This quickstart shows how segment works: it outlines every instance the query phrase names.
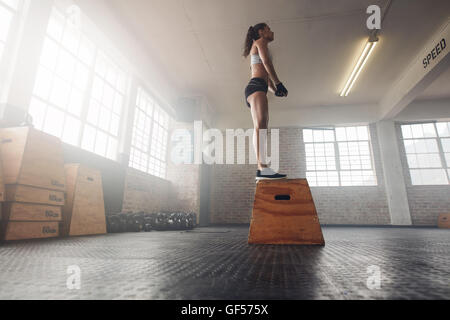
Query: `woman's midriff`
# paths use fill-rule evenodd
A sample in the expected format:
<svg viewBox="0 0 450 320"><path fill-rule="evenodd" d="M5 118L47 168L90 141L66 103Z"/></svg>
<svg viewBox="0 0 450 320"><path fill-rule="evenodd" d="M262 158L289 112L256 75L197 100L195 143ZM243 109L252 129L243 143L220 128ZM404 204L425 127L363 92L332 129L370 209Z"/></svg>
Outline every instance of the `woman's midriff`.
<svg viewBox="0 0 450 320"><path fill-rule="evenodd" d="M268 82L268 74L263 64L257 64L252 66L252 78L261 78Z"/></svg>

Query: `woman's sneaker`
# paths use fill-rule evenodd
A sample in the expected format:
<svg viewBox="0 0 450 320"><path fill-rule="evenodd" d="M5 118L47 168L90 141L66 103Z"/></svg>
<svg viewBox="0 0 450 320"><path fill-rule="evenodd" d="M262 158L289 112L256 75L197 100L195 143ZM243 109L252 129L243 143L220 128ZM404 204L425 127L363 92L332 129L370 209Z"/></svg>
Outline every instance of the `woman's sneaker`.
<svg viewBox="0 0 450 320"><path fill-rule="evenodd" d="M265 180L275 180L286 179L287 177L287 175L285 175L277 173L270 168L265 168L262 170L257 170L256 181Z"/></svg>

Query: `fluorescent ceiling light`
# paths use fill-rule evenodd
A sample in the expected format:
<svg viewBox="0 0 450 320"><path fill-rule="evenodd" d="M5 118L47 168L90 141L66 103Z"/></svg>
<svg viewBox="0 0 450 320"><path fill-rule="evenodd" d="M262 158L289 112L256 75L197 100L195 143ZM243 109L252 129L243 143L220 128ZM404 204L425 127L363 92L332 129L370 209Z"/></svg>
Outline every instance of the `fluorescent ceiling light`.
<svg viewBox="0 0 450 320"><path fill-rule="evenodd" d="M349 92L350 92L364 67L378 42L376 41L372 41L374 42L369 41L366 45L361 56L360 57L352 73L340 95L341 97L348 96Z"/></svg>

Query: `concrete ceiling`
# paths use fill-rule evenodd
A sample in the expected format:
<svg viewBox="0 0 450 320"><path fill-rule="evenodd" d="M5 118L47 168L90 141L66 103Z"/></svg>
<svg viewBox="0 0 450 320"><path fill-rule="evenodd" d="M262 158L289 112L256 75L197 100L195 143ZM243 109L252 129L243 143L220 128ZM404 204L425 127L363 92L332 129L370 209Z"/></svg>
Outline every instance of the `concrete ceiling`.
<svg viewBox="0 0 450 320"><path fill-rule="evenodd" d="M395 0L381 30L379 44L348 98L341 98L339 94L361 52L369 33L366 27L366 8L373 3L383 7L387 0L245 0L110 0L109 3L119 18L152 55L158 57L180 96L204 95L218 114L236 117L248 112L244 102L244 88L250 77L249 60L242 57L243 41L249 26L263 21L268 23L275 33L275 40L270 46L278 75L291 92L287 99L268 98L272 109L295 110L332 107L366 105L376 105L420 51L433 34L439 30L450 15L450 0ZM450 71L442 74L420 98L449 97Z"/></svg>

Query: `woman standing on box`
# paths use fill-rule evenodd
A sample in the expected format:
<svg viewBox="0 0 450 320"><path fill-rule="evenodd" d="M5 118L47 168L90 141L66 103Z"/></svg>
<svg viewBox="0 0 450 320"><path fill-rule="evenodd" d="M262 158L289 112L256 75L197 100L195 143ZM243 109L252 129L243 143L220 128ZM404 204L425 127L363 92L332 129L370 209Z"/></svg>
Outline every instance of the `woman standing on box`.
<svg viewBox="0 0 450 320"><path fill-rule="evenodd" d="M267 166L265 162L267 158L267 134L260 134L260 130L267 130L269 117L267 94L269 90L278 97L288 97L288 91L281 82L278 77L272 62L272 58L268 49L268 44L274 40L274 33L266 23L261 23L249 28L245 41L243 56L247 58L251 54L251 62L252 78L245 90L245 96L247 105L251 110L255 130L254 131L253 142L258 161L258 168L256 176L256 180L269 180L286 179L286 175L277 173Z"/></svg>

